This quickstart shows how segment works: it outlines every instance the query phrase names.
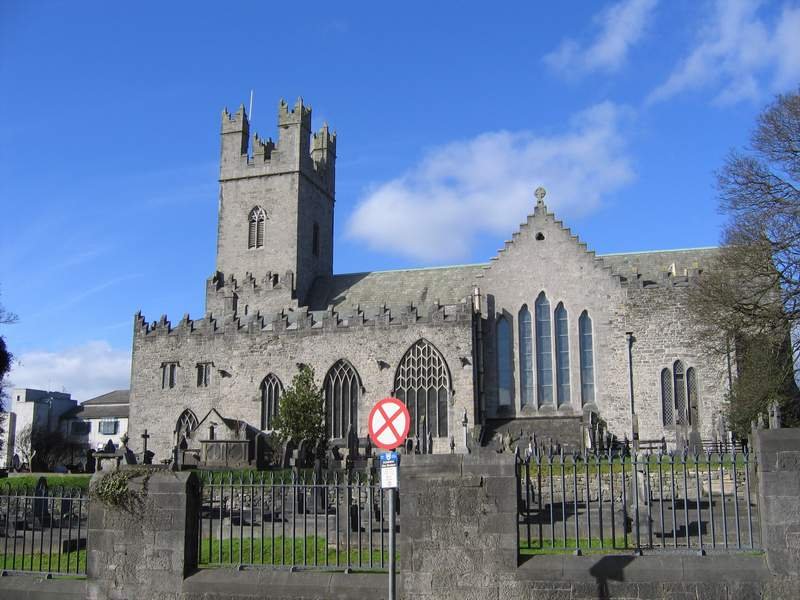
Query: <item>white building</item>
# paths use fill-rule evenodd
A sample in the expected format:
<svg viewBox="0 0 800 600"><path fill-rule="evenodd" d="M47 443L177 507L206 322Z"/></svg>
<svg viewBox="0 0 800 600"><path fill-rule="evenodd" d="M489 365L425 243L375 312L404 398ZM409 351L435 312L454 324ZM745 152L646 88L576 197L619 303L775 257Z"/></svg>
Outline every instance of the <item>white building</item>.
<svg viewBox="0 0 800 600"><path fill-rule="evenodd" d="M63 425L63 430L73 441L83 444L87 449L100 450L111 440L115 447L119 447L121 436L128 431L129 401L129 390L116 390L97 397L87 400L62 417Z"/></svg>

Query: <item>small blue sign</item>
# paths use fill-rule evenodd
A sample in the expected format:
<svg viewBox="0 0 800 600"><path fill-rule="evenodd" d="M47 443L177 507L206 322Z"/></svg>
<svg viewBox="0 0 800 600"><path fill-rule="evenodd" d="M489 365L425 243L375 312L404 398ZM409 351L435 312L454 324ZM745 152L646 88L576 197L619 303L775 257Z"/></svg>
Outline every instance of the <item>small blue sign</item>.
<svg viewBox="0 0 800 600"><path fill-rule="evenodd" d="M398 458L398 453L392 451L389 452L385 452L380 454L379 458L381 463L392 462L397 462Z"/></svg>

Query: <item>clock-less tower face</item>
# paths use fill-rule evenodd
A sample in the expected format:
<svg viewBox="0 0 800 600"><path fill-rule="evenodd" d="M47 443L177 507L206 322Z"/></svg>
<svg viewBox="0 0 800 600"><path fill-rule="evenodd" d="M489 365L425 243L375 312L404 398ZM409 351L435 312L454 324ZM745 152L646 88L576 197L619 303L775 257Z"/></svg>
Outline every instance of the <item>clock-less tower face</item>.
<svg viewBox="0 0 800 600"><path fill-rule="evenodd" d="M300 303L316 277L332 275L333 235L335 138L329 134L326 127L312 138L310 131L311 111L299 102L292 111L283 103L279 109L279 136L277 144L254 137L252 148L248 148L249 124L243 108L233 116L223 114L218 236L217 247L217 272L242 280L248 272L258 281L270 273L282 276L289 272L293 273L294 289Z"/></svg>

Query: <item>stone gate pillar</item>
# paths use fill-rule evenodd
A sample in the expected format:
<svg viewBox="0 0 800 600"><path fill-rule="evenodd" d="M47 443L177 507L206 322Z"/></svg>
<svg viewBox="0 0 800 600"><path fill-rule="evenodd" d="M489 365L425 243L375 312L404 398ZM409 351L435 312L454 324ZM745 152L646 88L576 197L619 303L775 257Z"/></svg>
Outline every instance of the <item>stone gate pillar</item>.
<svg viewBox="0 0 800 600"><path fill-rule="evenodd" d="M194 473L173 472L162 468L133 466L127 468L123 466L120 472L128 472L135 476L126 481L129 491L140 496L130 507L122 508L108 505L96 498L91 498L88 525L87 566L87 595L90 600L115 600L125 598L156 598L163 600L180 598L182 582L186 576L196 569L198 554L197 541L198 537L199 481ZM92 485L111 471L105 470L95 474L92 479Z"/></svg>
<svg viewBox="0 0 800 600"><path fill-rule="evenodd" d="M490 453L462 455L403 455L400 467L400 500L401 522L398 551L400 556L399 595L401 599L423 598L432 600L495 595L501 582L517 569L517 504L514 456Z"/></svg>

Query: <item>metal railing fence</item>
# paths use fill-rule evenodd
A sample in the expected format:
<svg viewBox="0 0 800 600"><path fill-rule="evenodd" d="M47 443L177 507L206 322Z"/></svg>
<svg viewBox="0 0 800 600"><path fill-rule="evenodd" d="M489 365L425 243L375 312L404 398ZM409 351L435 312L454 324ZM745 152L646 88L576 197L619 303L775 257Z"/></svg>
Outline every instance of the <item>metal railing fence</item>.
<svg viewBox="0 0 800 600"><path fill-rule="evenodd" d="M53 575L86 575L86 551L88 508L89 502L84 490L60 488L46 489L24 487L16 489L6 485L0 487L0 566L3 572L35 572Z"/></svg>
<svg viewBox="0 0 800 600"><path fill-rule="evenodd" d="M756 465L754 455L734 452L726 454L708 452L697 454L659 452L628 456L616 454L570 454L517 456L518 532L520 552L572 551L579 554L585 551L641 550L656 551L732 551L760 549L759 526L754 477Z"/></svg>
<svg viewBox="0 0 800 600"><path fill-rule="evenodd" d="M199 563L201 567L228 565L263 565L281 568L347 570L384 570L388 568L389 533L388 516L389 496L372 475L336 472L325 476L288 474L242 473L205 474L201 480L201 506L199 516Z"/></svg>

